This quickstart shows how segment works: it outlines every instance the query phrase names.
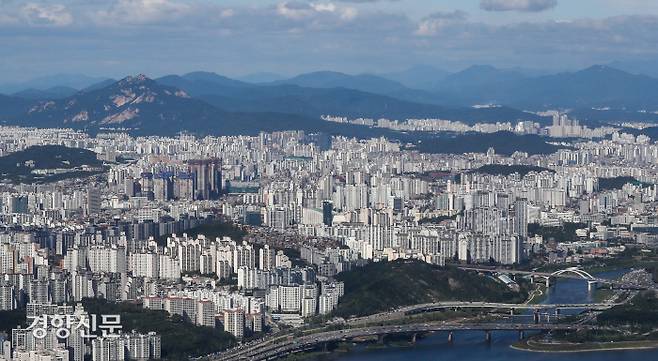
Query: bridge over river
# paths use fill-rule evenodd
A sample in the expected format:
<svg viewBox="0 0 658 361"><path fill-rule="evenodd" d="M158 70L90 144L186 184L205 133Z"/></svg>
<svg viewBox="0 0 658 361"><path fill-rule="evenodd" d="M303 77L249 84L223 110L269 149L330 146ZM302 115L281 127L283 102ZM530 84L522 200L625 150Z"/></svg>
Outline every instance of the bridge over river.
<svg viewBox="0 0 658 361"><path fill-rule="evenodd" d="M551 310L558 314L563 310L581 310L600 311L607 310L622 303L584 303L544 304L521 304L503 303L481 302L465 302L455 301L453 302L442 302L422 304L408 306L387 312L380 313L367 316L352 318L345 321L350 325L361 325L387 321L404 318L406 316L419 313L450 309L477 309L508 310L512 311L527 310L533 311L536 313L544 311Z"/></svg>
<svg viewBox="0 0 658 361"><path fill-rule="evenodd" d="M452 341L454 331L470 331L477 330L484 331L485 339L490 340L492 331L519 331L519 337L523 337L524 331L571 331L597 328L593 326L576 324L564 324L546 323L542 324L530 323L480 323L475 324L448 322L434 322L432 323L424 323L400 325L388 325L354 328L320 332L314 333L299 337L292 337L276 340L269 340L256 344L251 344L240 349L233 349L208 359L215 361L244 360L255 361L272 360L283 357L292 353L314 349L332 342L343 341L365 337L378 337L381 341L385 335L408 334L415 339L415 335L419 333L443 331L448 332L448 338Z"/></svg>
<svg viewBox="0 0 658 361"><path fill-rule="evenodd" d="M588 282L588 288L591 289L598 284L605 285L609 285L613 288L631 290L641 290L647 288L638 285L626 282L622 280L615 280L604 278L595 277L588 272L578 267L572 267L552 272L530 271L518 270L502 268L475 266L458 266L459 269L488 273L528 276L544 279L548 288L551 284L551 280L557 278L583 280Z"/></svg>

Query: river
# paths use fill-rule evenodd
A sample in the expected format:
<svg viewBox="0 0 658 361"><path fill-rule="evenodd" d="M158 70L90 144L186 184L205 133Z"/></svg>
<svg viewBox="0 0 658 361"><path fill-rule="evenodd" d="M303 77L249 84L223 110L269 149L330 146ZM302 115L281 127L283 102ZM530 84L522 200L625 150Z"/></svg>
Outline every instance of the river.
<svg viewBox="0 0 658 361"><path fill-rule="evenodd" d="M509 346L518 340L517 332L493 332L491 344L484 341L484 332L455 332L453 344L448 344L446 333L434 333L420 340L412 347L398 347L390 346L375 349L362 345L357 345L349 352L338 355L333 355L326 359L334 361L421 361L430 360L453 361L607 361L641 361L658 360L658 350L618 351L591 352L581 353L538 353L514 350ZM584 303L593 302L592 293L588 292L586 282L577 280L565 279L560 279L550 290L542 303L552 304L567 303ZM596 276L604 278L615 278L624 272L617 271L601 273Z"/></svg>

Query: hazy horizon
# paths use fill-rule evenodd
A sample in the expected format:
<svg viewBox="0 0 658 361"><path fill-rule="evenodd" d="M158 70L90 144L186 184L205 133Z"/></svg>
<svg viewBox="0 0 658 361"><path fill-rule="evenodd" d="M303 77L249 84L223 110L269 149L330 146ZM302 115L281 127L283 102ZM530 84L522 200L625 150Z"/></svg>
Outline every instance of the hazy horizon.
<svg viewBox="0 0 658 361"><path fill-rule="evenodd" d="M224 0L50 0L32 1L0 0L0 70L3 74L2 83L17 82L48 75L70 73L112 77L140 73L157 76L203 70L234 77L260 72L272 72L288 76L312 71L329 70L353 74L394 72L420 63L449 71L455 71L474 64L486 64L501 68L528 68L554 72L581 69L596 64L625 63L652 64L658 61L658 51L654 46L658 32L658 2L645 0L616 1L610 0L467 0L463 1L361 0L302 1L298 0Z"/></svg>
<svg viewBox="0 0 658 361"><path fill-rule="evenodd" d="M396 81L391 75L408 71L418 68L433 68L438 71L445 71L447 75L456 74L474 67L485 66L493 66L489 64L476 64L468 65L463 68L452 69L446 69L426 64L416 64L405 67L384 72L347 72L331 69L316 69L305 72L284 74L266 70L234 75L207 69L198 69L190 71L165 73L150 73L146 71L140 71L133 73L118 74L113 76L99 74L91 75L84 73L66 72L47 74L39 76L28 77L13 81L0 82L0 86L17 86L21 90L29 88L31 83L44 83L50 86L58 86L77 81L88 85L73 87L79 90L89 85L107 80L119 80L131 76L144 75L151 79L157 79L161 77L172 75L183 75L196 72L203 72L212 73L232 79L245 82L266 83L274 80L255 81L252 79L272 77L276 77L282 80L291 79L303 75L324 72L331 72L340 73L352 76L365 75L374 75L392 81ZM511 68L495 68L504 71L515 71L530 77L559 74L565 72L577 72L595 66L607 66L631 73L649 76L656 78L655 74L650 74L640 71L634 71L627 69L621 69L613 64L591 64L584 67L551 70L545 69L515 67ZM34 89L41 89L36 85Z"/></svg>

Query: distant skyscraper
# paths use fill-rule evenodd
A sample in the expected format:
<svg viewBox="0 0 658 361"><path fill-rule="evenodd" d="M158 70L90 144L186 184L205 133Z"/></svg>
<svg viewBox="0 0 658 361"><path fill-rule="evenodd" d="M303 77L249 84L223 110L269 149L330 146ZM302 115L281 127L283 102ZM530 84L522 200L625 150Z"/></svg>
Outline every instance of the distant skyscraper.
<svg viewBox="0 0 658 361"><path fill-rule="evenodd" d="M152 199L153 187L154 186L153 181L153 174L149 172L145 172L141 174L140 184L141 186L141 195L144 196L149 197L147 198Z"/></svg>
<svg viewBox="0 0 658 361"><path fill-rule="evenodd" d="M174 174L163 172L155 175L153 181L153 185L154 199L156 200L165 201L173 198L173 183L172 179Z"/></svg>
<svg viewBox="0 0 658 361"><path fill-rule="evenodd" d="M173 190L174 194L174 198L182 200L192 200L194 197L194 175L189 173L179 173L175 177Z"/></svg>
<svg viewBox="0 0 658 361"><path fill-rule="evenodd" d="M323 216L323 223L328 226L331 226L333 222L333 202L329 201L324 201L322 210Z"/></svg>
<svg viewBox="0 0 658 361"><path fill-rule="evenodd" d="M194 198L206 200L218 198L221 191L221 159L207 159L205 160L192 160L188 162L190 170L194 177Z"/></svg>
<svg viewBox="0 0 658 361"><path fill-rule="evenodd" d="M527 199L517 199L515 203L515 218L516 232L521 238L526 238L528 234L528 203Z"/></svg>
<svg viewBox="0 0 658 361"><path fill-rule="evenodd" d="M95 215L101 212L101 198L100 191L94 187L90 187L87 191L87 209L88 215Z"/></svg>

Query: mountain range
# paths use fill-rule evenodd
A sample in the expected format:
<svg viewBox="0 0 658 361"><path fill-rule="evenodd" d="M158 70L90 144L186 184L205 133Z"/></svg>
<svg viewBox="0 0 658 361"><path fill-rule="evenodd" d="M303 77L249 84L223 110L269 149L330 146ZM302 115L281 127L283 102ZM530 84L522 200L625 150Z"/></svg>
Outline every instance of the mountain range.
<svg viewBox="0 0 658 361"><path fill-rule="evenodd" d="M325 123L319 119L307 119L294 115L272 114L246 114L229 112L215 107L199 99L190 97L185 91L160 84L142 75L128 77L104 87L93 87L66 98L34 102L17 102L17 108L24 107L20 112L5 116L2 121L9 124L44 127L67 127L95 132L101 129L112 128L125 129L137 134L171 135L181 131L187 131L202 134L257 134L259 130L269 131L288 129L296 129L298 124L305 130L313 129L312 123Z"/></svg>
<svg viewBox="0 0 658 361"><path fill-rule="evenodd" d="M118 81L106 78L72 77L42 78L25 84L27 88L0 96L0 121L5 124L50 127L64 126L95 131L105 128L125 128L144 134L171 134L181 131L208 134L253 134L263 131L294 129L350 135L361 134L386 134L389 130L326 122L320 119L321 115L394 119L421 118L437 118L463 121L467 123L528 120L546 123L551 121L532 112L548 109L569 109L587 122L616 120L616 115L623 114L625 120L631 120L636 116L644 121L658 121L658 115L646 110L654 110L658 92L658 79L630 73L607 66L594 66L580 71L538 76L518 69L499 69L489 66L474 66L453 74L428 66L418 66L399 73L351 75L326 71L309 73L282 80L271 74L254 75L250 82L233 79L209 72L194 72L151 79L143 75L127 77Z"/></svg>

